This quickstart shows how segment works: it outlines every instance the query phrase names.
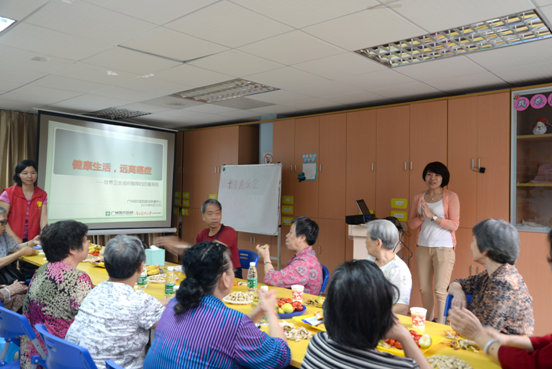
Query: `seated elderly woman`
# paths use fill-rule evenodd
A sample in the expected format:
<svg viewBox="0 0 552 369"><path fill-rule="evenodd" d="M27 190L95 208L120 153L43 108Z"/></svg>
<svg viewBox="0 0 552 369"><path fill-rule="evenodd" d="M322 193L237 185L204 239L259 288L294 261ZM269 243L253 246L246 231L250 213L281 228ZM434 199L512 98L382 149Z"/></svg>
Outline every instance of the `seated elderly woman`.
<svg viewBox="0 0 552 369"><path fill-rule="evenodd" d="M37 324L44 324L50 333L63 339L79 310L81 303L94 286L88 274L76 268L88 256L89 243L86 237L88 228L85 224L71 220L66 220L47 225L42 231L40 238L45 255L48 262L37 270L30 284L23 308L23 313L33 328ZM31 368L30 358L38 354L32 343L24 335L21 340L21 368Z"/></svg>
<svg viewBox="0 0 552 369"><path fill-rule="evenodd" d="M398 314L407 315L408 311L412 287L412 277L409 269L405 262L393 252L399 241L399 233L396 226L391 222L387 220L375 220L367 223L367 236L366 245L369 255L367 260L374 262L379 267L388 281L398 288L399 292L394 301L393 312Z"/></svg>
<svg viewBox="0 0 552 369"><path fill-rule="evenodd" d="M145 254L140 238L120 235L108 241L105 249L104 260L109 279L101 283L92 290L84 300L74 321L67 333L66 340L72 342L88 349L98 368L105 368L105 360L112 360L121 366L128 369L137 369L142 368L143 362L142 352L149 340L149 330L157 324L169 300L158 301L156 298L141 291L134 290L134 286L142 271L145 260Z"/></svg>
<svg viewBox="0 0 552 369"><path fill-rule="evenodd" d="M472 259L486 268L483 272L470 277L453 281L449 286L448 293L453 296L452 307L467 308L485 325L492 327L498 331L510 335L532 336L534 332L534 323L532 301L529 291L522 277L518 272L514 265L519 255L519 234L514 226L502 220L494 219L487 219L476 224L473 228L473 238L471 244ZM467 306L466 294L473 294L471 303Z"/></svg>
<svg viewBox="0 0 552 369"><path fill-rule="evenodd" d="M547 335L544 337L532 337L505 335L490 327L483 327L478 318L471 312L464 308L455 308L450 309L450 321L455 330L463 336L476 341L480 347L484 349L485 354L489 355L493 361L499 364L502 368L510 369L527 368L525 369L548 368L552 368L552 335ZM547 237L550 244L549 255L547 260L552 269L552 230Z"/></svg>
<svg viewBox="0 0 552 369"><path fill-rule="evenodd" d="M286 236L286 247L295 254L289 261L284 269L276 271L273 266L270 257L270 250L268 245L257 245L256 251L264 261L264 270L265 272L264 283L270 285L285 288L289 288L293 285L303 285L305 293L316 295L320 293L323 280L321 266L312 247L315 243L317 238L319 229L317 223L306 217L298 217L293 220L289 232Z"/></svg>
<svg viewBox="0 0 552 369"><path fill-rule="evenodd" d="M170 301L157 326L154 339L144 362L144 369L199 368L284 368L291 363L291 353L275 312L275 292L259 293L259 304L249 316L226 306L221 300L233 290L234 274L229 248L219 243L205 241L195 245L183 253L182 264L186 278L182 281L175 297ZM268 317L270 337L255 326L254 321L260 321L263 315Z"/></svg>
<svg viewBox="0 0 552 369"><path fill-rule="evenodd" d="M307 369L338 368L346 369L377 368L420 368L425 369L432 368L423 355L406 327L402 326L392 311L393 303L397 288L388 281L375 263L365 260L355 260L341 265L336 269L329 286L327 296L323 307L326 332L319 332L311 340L301 367ZM405 357L377 351L376 347L381 339L395 339L403 346Z"/></svg>

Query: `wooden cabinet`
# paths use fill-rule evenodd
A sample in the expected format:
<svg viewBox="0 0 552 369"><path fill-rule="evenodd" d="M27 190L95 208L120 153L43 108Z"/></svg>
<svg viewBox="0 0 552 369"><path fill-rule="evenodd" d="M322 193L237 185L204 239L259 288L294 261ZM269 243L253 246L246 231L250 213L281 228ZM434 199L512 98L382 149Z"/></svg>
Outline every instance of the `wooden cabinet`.
<svg viewBox="0 0 552 369"><path fill-rule="evenodd" d="M281 190L282 196L294 196L295 192L295 183L297 180L297 175L294 167L295 163L295 122L294 118L289 120L278 121L273 123L273 158L275 163L280 162L282 165L282 185Z"/></svg>
<svg viewBox="0 0 552 369"><path fill-rule="evenodd" d="M342 220L328 219L319 219L315 220L319 226L319 233L317 241L313 248L316 251L319 262L327 267L331 276L336 268L345 261L345 248L346 226L345 222Z"/></svg>
<svg viewBox="0 0 552 369"><path fill-rule="evenodd" d="M376 202L376 217L383 218L391 215L391 198L409 198L409 189L410 171L408 168L409 159L410 111L410 105L379 109L377 111L377 154L376 177L376 191L377 195Z"/></svg>
<svg viewBox="0 0 552 369"><path fill-rule="evenodd" d="M345 217L346 169L346 150L347 136L346 132L347 124L347 114L334 114L320 117L320 151L318 155L319 169L318 177L319 183L319 218L334 219L344 222Z"/></svg>
<svg viewBox="0 0 552 369"><path fill-rule="evenodd" d="M196 237L199 232L207 227L205 223L202 218L201 208L188 208L188 215L182 215L182 239L187 242L195 243Z"/></svg>
<svg viewBox="0 0 552 369"><path fill-rule="evenodd" d="M294 170L296 166L295 179L298 173L302 172L303 160L303 154L315 154L320 155L320 134L319 117L296 119L295 124L295 140L294 159L295 157ZM300 182L296 179L294 189L294 217L303 216L311 218L317 218L319 214L319 180L311 181L304 181ZM316 163L320 162L317 156Z"/></svg>

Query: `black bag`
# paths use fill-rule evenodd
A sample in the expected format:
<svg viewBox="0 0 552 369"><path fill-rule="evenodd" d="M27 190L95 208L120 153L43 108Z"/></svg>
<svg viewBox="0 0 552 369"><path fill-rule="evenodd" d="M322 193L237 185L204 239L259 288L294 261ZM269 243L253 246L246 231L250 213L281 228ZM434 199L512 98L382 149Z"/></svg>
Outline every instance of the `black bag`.
<svg viewBox="0 0 552 369"><path fill-rule="evenodd" d="M14 265L17 262L12 262L14 263L9 264L2 268L0 268L0 284L9 285L13 284L16 281L20 281L25 282L26 280L25 275L20 272Z"/></svg>

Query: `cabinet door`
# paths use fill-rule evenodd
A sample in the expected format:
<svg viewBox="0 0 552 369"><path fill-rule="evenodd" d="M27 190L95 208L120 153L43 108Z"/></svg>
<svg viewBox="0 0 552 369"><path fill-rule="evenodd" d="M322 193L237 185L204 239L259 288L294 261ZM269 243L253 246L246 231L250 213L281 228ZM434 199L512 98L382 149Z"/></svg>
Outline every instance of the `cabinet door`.
<svg viewBox="0 0 552 369"><path fill-rule="evenodd" d="M203 220L201 210L200 208L188 208L188 215L182 215L182 239L187 242L194 244L198 233L205 228L207 228L207 226Z"/></svg>
<svg viewBox="0 0 552 369"><path fill-rule="evenodd" d="M213 173L210 177L209 194L218 194L220 178L220 172L223 165L237 165L239 157L239 126L234 126L232 127L218 128L214 130L216 135L216 141L211 142L217 147L210 145L208 146L217 152L216 159L213 163L214 168Z"/></svg>
<svg viewBox="0 0 552 369"><path fill-rule="evenodd" d="M295 144L295 119L279 121L273 123L273 157L275 163L280 162L282 165L282 185L281 192L282 196L294 196L295 192L294 189L297 179L297 175L294 168L295 160L294 156Z"/></svg>
<svg viewBox="0 0 552 369"><path fill-rule="evenodd" d="M391 215L391 198L409 198L409 171L407 167L409 160L409 121L410 117L409 106L399 106L377 110L377 154L376 177L376 192L377 194L376 205L377 210L376 217L383 218Z"/></svg>
<svg viewBox="0 0 552 369"><path fill-rule="evenodd" d="M478 264L474 262L470 247L473 237L471 228L458 228L456 232L455 232L457 243L455 251L455 265L451 277L451 281L461 278L466 278L476 273Z"/></svg>
<svg viewBox="0 0 552 369"><path fill-rule="evenodd" d="M413 200L414 195L428 189L424 181L423 176L423 170L428 163L438 161L446 165L447 163L447 100L437 101L410 105L410 161L409 165L410 173L410 191L409 202Z"/></svg>
<svg viewBox="0 0 552 369"><path fill-rule="evenodd" d="M478 173L471 170L472 164L472 160L477 160L477 133L478 97L469 97L465 98L453 99L448 101L448 167L450 174L450 180L448 188L458 195L460 203L460 226L466 228L472 228L476 223L476 205L477 179Z"/></svg>
<svg viewBox="0 0 552 369"><path fill-rule="evenodd" d="M347 114L333 114L320 117L320 145L319 162L319 218L344 220L345 216L346 160L346 144L347 140L346 131Z"/></svg>
<svg viewBox="0 0 552 369"><path fill-rule="evenodd" d="M510 107L509 92L478 96L478 137L477 156L481 161L481 166L486 168L485 173L477 173L477 221L492 218L496 218L509 221L509 198L510 178L509 174L510 166Z"/></svg>
<svg viewBox="0 0 552 369"><path fill-rule="evenodd" d="M216 149L211 148L216 144L216 136L213 130L200 130L185 132L184 139L185 154L184 156L185 170L184 191L190 193L190 207L196 208L200 208L202 203L208 198L209 193L217 193L215 192L209 192L212 188L213 177L215 174Z"/></svg>
<svg viewBox="0 0 552 369"><path fill-rule="evenodd" d="M321 264L326 266L332 275L336 268L345 261L345 245L346 225L343 220L325 219L318 219L317 222L319 226L319 233L317 241L313 248L317 255L318 259Z"/></svg>
<svg viewBox="0 0 552 369"><path fill-rule="evenodd" d="M295 156L294 171L296 166L295 178L302 170L302 166L304 161L302 155L305 154L320 154L319 145L319 117L297 119L295 123L295 143L294 158ZM317 218L319 211L319 179L312 181L307 180L300 182L295 179L294 216L305 216L311 218ZM318 165L319 161L317 156L316 162Z"/></svg>

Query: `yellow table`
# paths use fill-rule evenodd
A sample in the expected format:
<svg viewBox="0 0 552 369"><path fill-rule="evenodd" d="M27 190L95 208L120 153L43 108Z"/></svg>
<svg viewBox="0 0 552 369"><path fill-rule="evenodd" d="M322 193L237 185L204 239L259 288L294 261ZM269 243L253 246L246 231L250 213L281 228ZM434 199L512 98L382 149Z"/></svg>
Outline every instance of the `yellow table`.
<svg viewBox="0 0 552 369"><path fill-rule="evenodd" d="M481 349L477 354L466 350L455 350L444 344L438 344L425 353L425 356L439 355L454 356L464 360L474 368L481 369L496 369L501 367L491 362ZM309 342L307 339L299 342L289 341L288 342L292 355L292 366L299 368L304 358ZM78 269L86 272L91 278L94 286L108 279L107 271L103 268L96 267L88 263L80 263ZM451 327L444 325L430 322L426 322L425 332L433 336L440 336ZM145 292L159 299L164 299L164 285L149 283ZM47 262L43 255L29 256L22 257L21 259L35 265L40 266ZM277 298L291 298L291 290L269 286L270 290L276 289ZM254 308L250 305L238 305L226 304L227 306L247 314L251 313ZM411 318L406 316L399 315L400 322L409 329L411 329ZM289 321L297 326L302 325L313 333L320 332L306 324L290 319ZM308 305L304 315L314 314L322 309L309 306ZM247 290L246 286L235 286L233 290L245 292ZM304 301L310 300L313 296L308 294L304 294ZM181 273L176 273L180 280L185 276ZM263 325L262 330L268 333L268 327ZM167 267L177 265L172 263L166 263Z"/></svg>

